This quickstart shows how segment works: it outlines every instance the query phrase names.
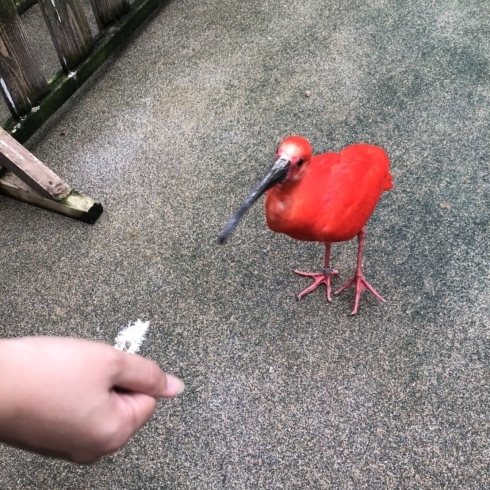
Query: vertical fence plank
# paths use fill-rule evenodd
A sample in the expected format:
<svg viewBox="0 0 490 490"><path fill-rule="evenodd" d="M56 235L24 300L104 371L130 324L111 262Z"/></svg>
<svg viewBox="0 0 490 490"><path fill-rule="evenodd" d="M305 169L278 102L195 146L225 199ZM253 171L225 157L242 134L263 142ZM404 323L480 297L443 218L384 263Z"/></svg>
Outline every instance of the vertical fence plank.
<svg viewBox="0 0 490 490"><path fill-rule="evenodd" d="M18 119L29 111L36 102L49 91L47 83L32 55L19 16L12 0L0 0L0 88L3 96L14 118Z"/></svg>
<svg viewBox="0 0 490 490"><path fill-rule="evenodd" d="M112 21L121 17L131 9L131 5L129 4L129 0L90 0L99 29L103 28Z"/></svg>
<svg viewBox="0 0 490 490"><path fill-rule="evenodd" d="M22 143L28 140L46 120L60 108L114 52L119 47L157 10L172 0L137 0L132 4L130 12L113 25L99 33L95 38L94 49L88 56L76 69L76 76L71 76L61 71L50 80L50 91L39 104L39 110L30 112L19 122L11 120L6 121L3 126L16 140Z"/></svg>
<svg viewBox="0 0 490 490"><path fill-rule="evenodd" d="M99 29L101 29L109 23L127 13L130 9L130 4L129 0L91 0L91 2L94 13Z"/></svg>
<svg viewBox="0 0 490 490"><path fill-rule="evenodd" d="M47 24L50 33L63 69L67 72L81 63L91 51L93 44L93 39L90 30L89 25L79 0L39 0L40 7Z"/></svg>

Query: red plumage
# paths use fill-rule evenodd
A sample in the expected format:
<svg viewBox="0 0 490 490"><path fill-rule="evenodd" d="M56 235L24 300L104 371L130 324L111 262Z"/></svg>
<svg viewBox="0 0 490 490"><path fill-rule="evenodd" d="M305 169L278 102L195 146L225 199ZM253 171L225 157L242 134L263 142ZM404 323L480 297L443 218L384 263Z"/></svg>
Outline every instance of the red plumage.
<svg viewBox="0 0 490 490"><path fill-rule="evenodd" d="M384 300L365 279L362 270L362 257L365 235L365 226L373 212L383 192L393 188L392 176L389 171L390 161L383 148L362 143L348 146L339 153L327 153L314 156L310 143L302 136L291 136L282 141L277 151L274 167L255 189L228 224L220 237L220 243L224 242L242 215L261 194L267 191L265 204L267 224L272 231L283 233L297 240L323 242L325 246L325 259L323 271L319 273L294 272L314 279L314 283L299 294L298 299L322 284L327 288L327 300L331 300L331 278L339 272L330 268L330 251L332 243L346 241L358 236L359 247L356 271L354 277L335 293L337 294L354 284L356 288L354 307L351 314L356 314L362 290L367 289L383 302Z"/></svg>
<svg viewBox="0 0 490 490"><path fill-rule="evenodd" d="M309 143L301 137L290 137L279 147L278 155L286 151L294 160L294 154L304 160L301 169L298 168L296 177L276 185L266 192L266 215L269 228L274 231L284 233L296 239L305 241L338 242L349 240L356 236L371 216L383 192L393 188L392 177L389 171L389 159L384 150L376 146L364 144L355 144L344 149L339 153L326 153L308 157Z"/></svg>

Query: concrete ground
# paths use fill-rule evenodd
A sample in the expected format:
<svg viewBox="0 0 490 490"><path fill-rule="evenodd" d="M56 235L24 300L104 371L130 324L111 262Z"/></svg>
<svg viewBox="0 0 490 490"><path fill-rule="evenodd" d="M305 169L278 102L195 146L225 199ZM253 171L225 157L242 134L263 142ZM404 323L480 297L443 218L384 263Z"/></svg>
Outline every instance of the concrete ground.
<svg viewBox="0 0 490 490"><path fill-rule="evenodd" d="M119 329L138 318L152 323L141 353L186 381L186 392L177 399L160 403L154 417L124 449L91 467L80 467L0 446L0 489L355 489L418 488L490 489L490 264L490 71L490 6L482 0L390 2L386 0L237 1L173 0L163 7L26 146L73 186L102 202L106 211L93 227L0 196L0 336L5 337L44 334L82 337L112 344ZM277 143L291 132L308 136L317 152L336 150L360 140L384 146L391 158L395 189L384 195L369 224L365 258L365 275L387 300L385 305L363 292L359 316L351 318L352 290L328 304L321 289L298 302L294 296L310 282L293 274L292 269L319 270L323 257L322 245L293 240L267 231L262 202L253 208L224 248L215 239L228 218L270 165ZM352 276L357 245L354 241L333 246L333 265L340 270L337 286Z"/></svg>

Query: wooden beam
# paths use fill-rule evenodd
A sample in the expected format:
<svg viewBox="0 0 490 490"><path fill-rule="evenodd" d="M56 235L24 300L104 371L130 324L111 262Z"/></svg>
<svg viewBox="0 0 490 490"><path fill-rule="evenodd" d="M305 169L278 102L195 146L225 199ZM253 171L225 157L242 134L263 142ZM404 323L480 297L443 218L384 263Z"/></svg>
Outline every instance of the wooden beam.
<svg viewBox="0 0 490 490"><path fill-rule="evenodd" d="M19 122L9 119L3 126L18 142L24 142L74 93L110 56L114 51L156 11L161 5L165 4L170 0L136 0L132 6L131 11L108 29L100 32L96 37L93 51L82 64L67 75L62 71L55 76L49 83L50 90L48 95L39 102L39 110L29 113Z"/></svg>
<svg viewBox="0 0 490 490"><path fill-rule="evenodd" d="M45 79L29 48L26 35L22 26L19 15L12 0L0 0L0 88L3 96L14 118L19 118L29 112L36 102L48 93L49 89Z"/></svg>
<svg viewBox="0 0 490 490"><path fill-rule="evenodd" d="M121 17L130 10L130 4L129 0L91 0L93 10L99 29L102 29L111 22Z"/></svg>
<svg viewBox="0 0 490 490"><path fill-rule="evenodd" d="M92 224L96 221L103 211L102 205L98 202L73 190L63 199L59 201L54 201L43 197L36 193L11 172L7 172L6 174L0 177L0 194L74 219Z"/></svg>
<svg viewBox="0 0 490 490"><path fill-rule="evenodd" d="M102 212L101 204L89 197L83 195L74 190L19 143L0 128L0 185L0 194L76 219L93 224Z"/></svg>
<svg viewBox="0 0 490 490"><path fill-rule="evenodd" d="M31 188L45 198L52 200L60 200L69 195L71 191L70 187L31 153L0 127L0 164L8 169L16 175Z"/></svg>
<svg viewBox="0 0 490 490"><path fill-rule="evenodd" d="M48 27L52 39L62 66L67 73L83 61L91 51L93 44L93 40L89 25L81 4L79 0L39 0L39 5Z"/></svg>

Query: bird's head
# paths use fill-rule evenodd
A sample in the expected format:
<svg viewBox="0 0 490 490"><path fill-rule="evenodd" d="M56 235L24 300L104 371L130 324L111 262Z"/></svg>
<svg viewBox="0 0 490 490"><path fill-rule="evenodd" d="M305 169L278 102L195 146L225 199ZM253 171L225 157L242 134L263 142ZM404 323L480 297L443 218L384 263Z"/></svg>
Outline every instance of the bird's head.
<svg viewBox="0 0 490 490"><path fill-rule="evenodd" d="M226 240L244 214L261 195L274 186L284 184L298 179L305 171L311 159L313 152L311 145L306 138L299 136L289 136L282 141L277 150L273 166L269 172L253 190L235 214L230 220L218 238L219 244L224 244Z"/></svg>
<svg viewBox="0 0 490 490"><path fill-rule="evenodd" d="M285 178L274 182L269 188L277 184L281 184L295 180L303 174L309 163L313 154L313 150L308 140L301 136L291 136L284 139L280 144L276 153L274 166L279 165L279 162L285 162L285 166L287 167L287 172Z"/></svg>

